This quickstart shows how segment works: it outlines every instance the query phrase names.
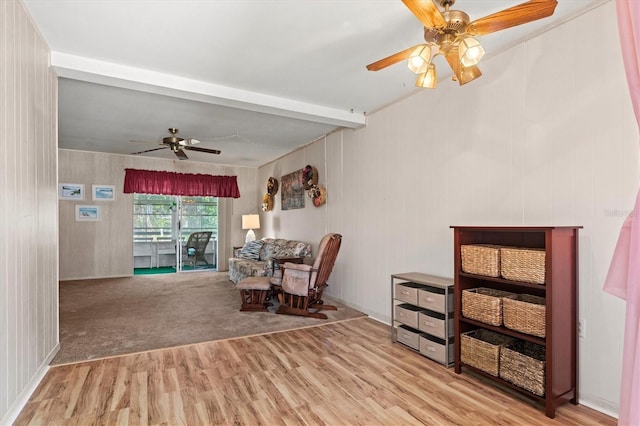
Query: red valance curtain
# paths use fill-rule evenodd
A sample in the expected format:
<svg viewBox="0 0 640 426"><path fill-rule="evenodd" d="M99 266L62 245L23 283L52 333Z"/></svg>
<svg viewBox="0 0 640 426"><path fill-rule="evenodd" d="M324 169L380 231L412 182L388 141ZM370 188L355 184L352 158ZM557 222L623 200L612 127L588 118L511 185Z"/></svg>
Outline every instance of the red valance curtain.
<svg viewBox="0 0 640 426"><path fill-rule="evenodd" d="M191 174L172 172L130 169L125 169L124 193L139 193L173 195L202 196L206 196L236 198L240 197L236 176L219 176L200 174Z"/></svg>

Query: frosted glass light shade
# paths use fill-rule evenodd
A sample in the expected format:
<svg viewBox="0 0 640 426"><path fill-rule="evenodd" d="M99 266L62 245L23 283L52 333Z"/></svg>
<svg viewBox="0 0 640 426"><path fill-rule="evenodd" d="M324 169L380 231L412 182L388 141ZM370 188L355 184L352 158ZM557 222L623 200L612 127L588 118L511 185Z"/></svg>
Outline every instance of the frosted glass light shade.
<svg viewBox="0 0 640 426"><path fill-rule="evenodd" d="M479 66L472 66L468 67L464 67L461 71L458 79L461 86L480 77L482 73L478 67Z"/></svg>
<svg viewBox="0 0 640 426"><path fill-rule="evenodd" d="M408 68L412 71L417 74L421 74L426 72L431 60L431 48L427 45L423 45L416 48L408 59Z"/></svg>
<svg viewBox="0 0 640 426"><path fill-rule="evenodd" d="M427 71L419 75L416 82L416 86L426 88L436 88L437 84L437 75L435 66L432 62L428 67Z"/></svg>
<svg viewBox="0 0 640 426"><path fill-rule="evenodd" d="M458 53L459 51L459 57L461 64L465 67L469 67L475 65L477 65L485 53L484 49L478 41L471 37L465 37L460 43Z"/></svg>

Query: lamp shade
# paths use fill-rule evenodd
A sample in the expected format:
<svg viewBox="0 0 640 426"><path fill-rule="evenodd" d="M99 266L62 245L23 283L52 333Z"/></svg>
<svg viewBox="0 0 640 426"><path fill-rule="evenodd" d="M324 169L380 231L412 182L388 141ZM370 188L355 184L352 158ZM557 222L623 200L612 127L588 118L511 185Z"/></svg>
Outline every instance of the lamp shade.
<svg viewBox="0 0 640 426"><path fill-rule="evenodd" d="M431 48L427 45L421 45L414 50L410 56L408 60L408 68L412 71L417 74L421 74L426 72L429 65L431 61Z"/></svg>
<svg viewBox="0 0 640 426"><path fill-rule="evenodd" d="M470 67L474 65L477 65L484 55L485 53L484 49L478 41L471 37L466 37L460 42L459 49L459 57L461 64L465 67Z"/></svg>
<svg viewBox="0 0 640 426"><path fill-rule="evenodd" d="M260 219L258 214L251 214L247 215L242 215L242 229L260 229Z"/></svg>
<svg viewBox="0 0 640 426"><path fill-rule="evenodd" d="M432 62L425 73L420 74L416 82L416 86L420 87L429 88L436 88L437 84L437 75L435 66Z"/></svg>

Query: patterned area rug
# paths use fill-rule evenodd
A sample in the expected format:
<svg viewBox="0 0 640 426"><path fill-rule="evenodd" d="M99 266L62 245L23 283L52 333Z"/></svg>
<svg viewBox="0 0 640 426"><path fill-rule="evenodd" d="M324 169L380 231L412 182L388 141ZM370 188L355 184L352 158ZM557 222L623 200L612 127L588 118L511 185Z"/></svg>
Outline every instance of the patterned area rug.
<svg viewBox="0 0 640 426"><path fill-rule="evenodd" d="M323 311L329 316L327 320L275 314L275 306L270 308L270 312L240 312L240 296L225 272L207 272L177 274L147 275L119 278L67 281L60 282L60 331L61 349L50 364L56 365L188 344L268 333L324 324L366 316L362 313L325 297L325 303L337 305L338 311Z"/></svg>

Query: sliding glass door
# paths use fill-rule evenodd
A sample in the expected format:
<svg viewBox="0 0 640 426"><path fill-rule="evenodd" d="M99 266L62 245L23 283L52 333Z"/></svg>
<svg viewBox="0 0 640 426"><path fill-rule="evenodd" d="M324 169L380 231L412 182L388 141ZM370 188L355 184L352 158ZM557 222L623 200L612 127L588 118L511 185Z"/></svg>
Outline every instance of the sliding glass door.
<svg viewBox="0 0 640 426"><path fill-rule="evenodd" d="M134 246L134 274L190 271L208 269L217 269L218 200L214 197L187 197L147 194L134 194L133 230Z"/></svg>
<svg viewBox="0 0 640 426"><path fill-rule="evenodd" d="M208 269L217 269L218 200L216 197L182 196L179 201L179 232L182 249L178 261L179 269L185 271Z"/></svg>

